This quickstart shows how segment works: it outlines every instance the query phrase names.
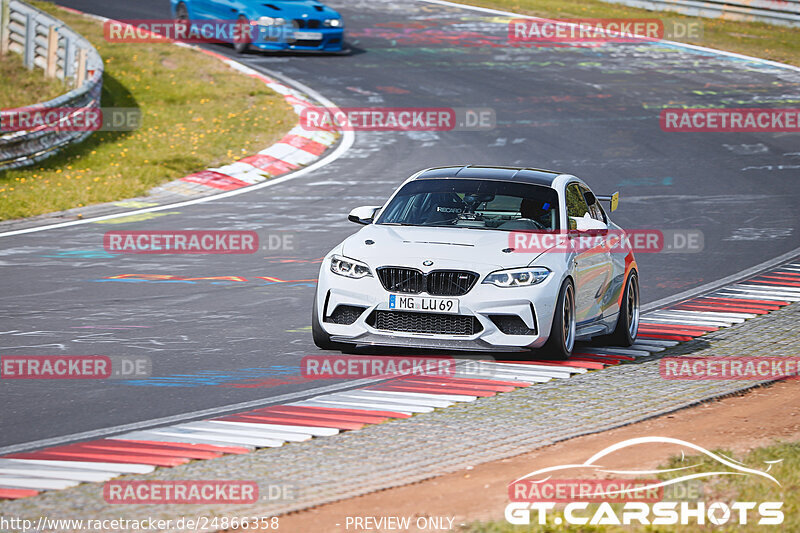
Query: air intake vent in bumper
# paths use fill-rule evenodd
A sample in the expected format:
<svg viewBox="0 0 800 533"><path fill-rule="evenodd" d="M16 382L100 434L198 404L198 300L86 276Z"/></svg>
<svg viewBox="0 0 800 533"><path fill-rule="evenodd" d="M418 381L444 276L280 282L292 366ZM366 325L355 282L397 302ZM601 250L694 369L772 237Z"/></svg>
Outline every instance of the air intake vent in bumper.
<svg viewBox="0 0 800 533"><path fill-rule="evenodd" d="M434 313L426 313L391 311L375 311L367 318L367 323L376 329L389 331L413 333L421 333L447 335L460 335L469 336L478 333L483 329L478 319L472 316Z"/></svg>

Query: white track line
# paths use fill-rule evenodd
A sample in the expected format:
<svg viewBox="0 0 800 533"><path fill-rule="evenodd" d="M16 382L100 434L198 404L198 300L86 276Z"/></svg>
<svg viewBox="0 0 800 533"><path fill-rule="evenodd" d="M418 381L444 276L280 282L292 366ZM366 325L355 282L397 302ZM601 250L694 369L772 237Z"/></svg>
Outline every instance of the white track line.
<svg viewBox="0 0 800 533"><path fill-rule="evenodd" d="M330 428L306 426L299 426L283 425L267 423L263 424L255 421L251 423L249 422L243 422L219 420L208 420L212 422L219 424L229 425L233 427L238 426L248 427L253 426L257 426L266 429L279 431L283 433L291 433L306 434L319 437L324 436L331 436L339 433L338 428Z"/></svg>
<svg viewBox="0 0 800 533"><path fill-rule="evenodd" d="M389 411L406 415L410 415L414 413L393 408L389 409L384 406L379 407L367 405L354 405L346 406L340 403L334 403L326 401L304 400L304 401L292 403L287 405L303 407L311 407L331 409L353 409L365 411ZM378 413L374 414L369 415L380 417L386 416Z"/></svg>
<svg viewBox="0 0 800 533"><path fill-rule="evenodd" d="M59 467L80 470L90 470L106 472L115 472L129 474L148 474L155 470L155 466L140 464L76 461L32 459L16 459L0 458L0 465L13 464L36 465Z"/></svg>
<svg viewBox="0 0 800 533"><path fill-rule="evenodd" d="M749 300L783 301L786 299L763 294L762 295L756 294L752 294L748 292L738 291L739 292L728 289L729 293L723 290L716 292L708 296L712 297L733 298Z"/></svg>
<svg viewBox="0 0 800 533"><path fill-rule="evenodd" d="M195 442L197 438L208 441L213 440L220 442L228 443L228 445L237 445L241 444L258 447L279 447L283 445L284 441L276 439L249 437L239 435L233 436L231 435L198 430L193 430L178 428L159 428L151 431L154 433L168 436L181 437L186 436L188 442Z"/></svg>
<svg viewBox="0 0 800 533"><path fill-rule="evenodd" d="M379 391L382 392L397 394L413 394L434 399L439 399L447 401L460 402L472 402L476 400L478 396L470 395L439 393L406 392L392 391ZM376 391L376 389L363 389L366 390L371 390Z"/></svg>
<svg viewBox="0 0 800 533"><path fill-rule="evenodd" d="M75 471L48 469L43 467L8 468L0 467L0 475L14 476L28 478L42 478L63 480L81 482L102 482L107 481L119 475L118 473L107 473L84 471Z"/></svg>
<svg viewBox="0 0 800 533"><path fill-rule="evenodd" d="M173 426L173 429L185 429L224 435L250 437L280 440L294 442L302 442L313 438L310 434L291 433L279 432L258 427L258 424L251 424L252 427L239 426L233 427L225 425L221 425L212 421L202 421L189 423L177 426Z"/></svg>
<svg viewBox="0 0 800 533"><path fill-rule="evenodd" d="M540 366L509 363L493 363L494 368L493 371L498 372L509 372L516 373L519 371L529 373L532 375L562 379L567 379L574 373L552 367ZM498 381L503 381L502 379L498 379Z"/></svg>
<svg viewBox="0 0 800 533"><path fill-rule="evenodd" d="M356 389L360 391L369 391L373 393L379 393L387 397L406 398L404 397L412 398L438 400L455 403L456 402L468 402L473 401L477 398L473 396L443 395L425 393L409 392L403 392L383 391L372 389Z"/></svg>
<svg viewBox="0 0 800 533"><path fill-rule="evenodd" d="M663 351L667 348L665 346L650 344L647 342L651 339L640 339L630 346L630 348L637 349L650 352L658 352Z"/></svg>
<svg viewBox="0 0 800 533"><path fill-rule="evenodd" d="M751 284L741 283L734 286L739 288L763 291L768 292L783 292L800 296L800 287L793 287L773 285L761 284Z"/></svg>
<svg viewBox="0 0 800 533"><path fill-rule="evenodd" d="M329 395L312 398L311 400L316 402L337 404L366 405L373 407L381 407L388 411L420 413L428 413L433 411L434 407L417 404L373 398L355 398L351 396L335 394L337 395Z"/></svg>
<svg viewBox="0 0 800 533"><path fill-rule="evenodd" d="M52 480L32 478L15 477L0 475L0 487L19 488L41 490L61 490L79 485L81 482L62 480Z"/></svg>
<svg viewBox="0 0 800 533"><path fill-rule="evenodd" d="M615 355L615 354L632 356L637 357L643 357L651 355L650 351L641 349L637 349L629 347L616 348L606 347L589 347L581 351L581 353L587 353L601 355Z"/></svg>
<svg viewBox="0 0 800 533"><path fill-rule="evenodd" d="M388 393L384 393L380 391L374 391L368 390L364 391L358 390L354 390L342 395L343 398L373 399L390 401L398 403L403 403L407 402L411 405L418 405L439 408L444 408L452 406L456 402L437 399L418 397L412 393L402 393L402 397Z"/></svg>

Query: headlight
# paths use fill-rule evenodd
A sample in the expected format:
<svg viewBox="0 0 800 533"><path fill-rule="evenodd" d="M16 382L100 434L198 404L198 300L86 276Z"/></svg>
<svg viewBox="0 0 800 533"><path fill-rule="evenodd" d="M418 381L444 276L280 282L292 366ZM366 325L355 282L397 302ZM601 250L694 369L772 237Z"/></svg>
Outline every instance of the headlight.
<svg viewBox="0 0 800 533"><path fill-rule="evenodd" d="M529 286L538 284L545 280L551 272L549 269L542 267L527 267L525 268L519 268L494 272L488 275L482 283L487 284L492 284L499 287L506 287Z"/></svg>
<svg viewBox="0 0 800 533"><path fill-rule="evenodd" d="M372 274L368 266L363 262L337 255L334 255L331 259L330 271L336 274L351 278L359 279L365 277L371 277Z"/></svg>
<svg viewBox="0 0 800 533"><path fill-rule="evenodd" d="M337 28L342 26L342 22L341 19L325 19L323 22L323 26Z"/></svg>
<svg viewBox="0 0 800 533"><path fill-rule="evenodd" d="M258 19L258 24L262 26L280 26L284 25L285 21L283 18L276 18L265 16L263 16Z"/></svg>

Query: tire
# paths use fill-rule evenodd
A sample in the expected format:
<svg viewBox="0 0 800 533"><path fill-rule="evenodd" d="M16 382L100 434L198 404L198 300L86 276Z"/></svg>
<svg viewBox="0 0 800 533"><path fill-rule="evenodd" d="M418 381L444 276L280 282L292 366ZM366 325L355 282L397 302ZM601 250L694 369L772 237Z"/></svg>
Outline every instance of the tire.
<svg viewBox="0 0 800 533"><path fill-rule="evenodd" d="M575 290L571 279L566 279L562 285L559 294L549 338L539 352L553 359L560 360L565 360L570 357L575 341L576 328L575 307Z"/></svg>
<svg viewBox="0 0 800 533"><path fill-rule="evenodd" d="M182 2L177 5L175 13L175 21L188 21L189 17L188 10L185 4Z"/></svg>
<svg viewBox="0 0 800 533"><path fill-rule="evenodd" d="M313 307L312 305L312 335L314 344L319 348L325 350L351 351L355 346L350 344L334 342L330 340L330 335L324 331L318 319L317 296L315 292Z"/></svg>
<svg viewBox="0 0 800 533"><path fill-rule="evenodd" d="M627 279L620 307L617 323L614 332L603 339L610 345L626 347L632 345L636 339L640 316L639 303L639 290L638 277L635 271L632 271Z"/></svg>
<svg viewBox="0 0 800 533"><path fill-rule="evenodd" d="M234 40L233 45L234 51L238 54L243 54L247 52L249 48L250 42L250 38L249 34L245 37L240 38L239 35L234 35ZM240 15L237 20L237 26L246 27L249 33L250 22L244 15Z"/></svg>

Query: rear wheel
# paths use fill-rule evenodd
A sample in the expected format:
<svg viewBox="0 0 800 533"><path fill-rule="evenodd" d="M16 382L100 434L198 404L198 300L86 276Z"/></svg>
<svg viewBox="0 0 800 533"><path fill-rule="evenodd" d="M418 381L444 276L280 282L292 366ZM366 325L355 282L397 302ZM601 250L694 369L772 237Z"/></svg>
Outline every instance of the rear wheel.
<svg viewBox="0 0 800 533"><path fill-rule="evenodd" d="M639 292L638 277L636 273L632 271L629 276L624 291L617 323L614 332L609 335L605 340L611 345L616 346L630 346L635 342L638 330L640 313L639 305Z"/></svg>
<svg viewBox="0 0 800 533"><path fill-rule="evenodd" d="M576 333L575 302L575 293L572 281L568 278L561 286L549 338L541 349L542 353L554 359L565 360L570 357L574 345Z"/></svg>

